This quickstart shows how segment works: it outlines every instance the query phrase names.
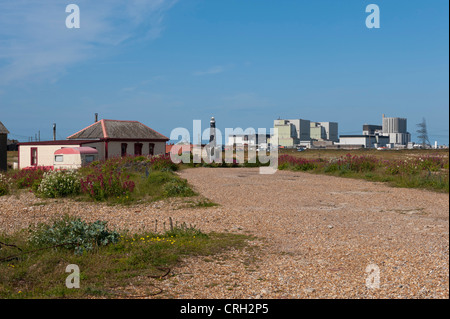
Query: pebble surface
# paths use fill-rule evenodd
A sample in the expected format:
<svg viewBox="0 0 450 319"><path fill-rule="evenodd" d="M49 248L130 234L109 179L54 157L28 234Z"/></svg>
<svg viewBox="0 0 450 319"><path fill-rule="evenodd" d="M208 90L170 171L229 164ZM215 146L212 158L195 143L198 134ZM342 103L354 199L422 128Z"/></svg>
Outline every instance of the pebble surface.
<svg viewBox="0 0 450 319"><path fill-rule="evenodd" d="M111 206L97 203L77 202L68 199L42 200L29 193L0 197L0 232L9 233L39 222L49 221L64 214L81 217L86 221L105 220L110 227L135 232L142 230L161 230L171 217L176 222L195 225L203 231L228 232L247 234L255 237L244 250L231 250L216 256L189 257L172 271L172 275L157 284L165 291L156 298L256 298L315 298L449 298L449 195L416 189L393 188L380 183L281 170L272 175L261 175L258 168L196 168L183 170L177 174L186 179L202 196L220 205L213 207L190 207L185 198L130 206ZM136 295L145 294L146 288L144 279L141 285L133 286Z"/></svg>

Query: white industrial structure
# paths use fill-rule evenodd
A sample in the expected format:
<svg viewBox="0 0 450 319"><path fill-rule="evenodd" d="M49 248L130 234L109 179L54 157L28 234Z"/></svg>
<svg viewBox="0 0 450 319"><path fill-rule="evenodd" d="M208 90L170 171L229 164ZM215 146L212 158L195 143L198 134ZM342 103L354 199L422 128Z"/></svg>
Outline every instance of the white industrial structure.
<svg viewBox="0 0 450 319"><path fill-rule="evenodd" d="M334 122L311 122L310 120L300 119L279 119L274 121L274 128L279 130L278 131L279 146L288 148L292 148L300 146L309 147L315 141L321 141L338 142L338 123Z"/></svg>
<svg viewBox="0 0 450 319"><path fill-rule="evenodd" d="M341 135L337 145L353 146L355 147L359 146L365 148L406 148L410 144L411 136L407 131L407 122L406 118L402 118L386 117L383 113L382 120L382 126L378 125L363 124L363 135Z"/></svg>
<svg viewBox="0 0 450 319"><path fill-rule="evenodd" d="M338 145L349 146L358 146L364 148L372 148L387 147L389 143L389 137L380 135L374 135L365 134L361 135L341 135Z"/></svg>
<svg viewBox="0 0 450 319"><path fill-rule="evenodd" d="M310 136L312 140L338 142L339 138L338 133L338 123L334 122L310 122Z"/></svg>
<svg viewBox="0 0 450 319"><path fill-rule="evenodd" d="M382 134L389 137L389 143L396 147L406 146L411 140L411 134L407 132L407 118L386 117L383 113L382 124Z"/></svg>

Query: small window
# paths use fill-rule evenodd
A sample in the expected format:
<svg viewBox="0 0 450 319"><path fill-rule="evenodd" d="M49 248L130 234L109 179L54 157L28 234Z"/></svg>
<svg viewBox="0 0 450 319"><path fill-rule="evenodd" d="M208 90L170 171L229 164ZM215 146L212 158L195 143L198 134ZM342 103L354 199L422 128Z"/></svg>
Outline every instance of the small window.
<svg viewBox="0 0 450 319"><path fill-rule="evenodd" d="M143 144L139 143L135 143L134 148L135 156L141 156L142 154L142 150Z"/></svg>
<svg viewBox="0 0 450 319"><path fill-rule="evenodd" d="M94 161L95 157L94 155L86 155L85 158L85 163L90 163Z"/></svg>
<svg viewBox="0 0 450 319"><path fill-rule="evenodd" d="M38 157L37 152L37 148L31 148L31 158L30 163L32 166L36 166L37 164Z"/></svg>
<svg viewBox="0 0 450 319"><path fill-rule="evenodd" d="M129 144L125 143L122 143L121 146L121 156L123 157L127 155L127 145Z"/></svg>
<svg viewBox="0 0 450 319"><path fill-rule="evenodd" d="M154 154L155 145L154 143L150 143L149 146L149 155L153 156Z"/></svg>
<svg viewBox="0 0 450 319"><path fill-rule="evenodd" d="M55 162L63 162L63 155L55 155Z"/></svg>

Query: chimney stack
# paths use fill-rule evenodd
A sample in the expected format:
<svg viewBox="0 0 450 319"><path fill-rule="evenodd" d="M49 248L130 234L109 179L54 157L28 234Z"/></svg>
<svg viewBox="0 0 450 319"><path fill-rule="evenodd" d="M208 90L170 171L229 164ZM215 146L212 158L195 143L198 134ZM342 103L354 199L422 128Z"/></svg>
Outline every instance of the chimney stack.
<svg viewBox="0 0 450 319"><path fill-rule="evenodd" d="M98 113L95 113L95 123L98 122Z"/></svg>
<svg viewBox="0 0 450 319"><path fill-rule="evenodd" d="M56 123L53 123L53 140L56 141Z"/></svg>

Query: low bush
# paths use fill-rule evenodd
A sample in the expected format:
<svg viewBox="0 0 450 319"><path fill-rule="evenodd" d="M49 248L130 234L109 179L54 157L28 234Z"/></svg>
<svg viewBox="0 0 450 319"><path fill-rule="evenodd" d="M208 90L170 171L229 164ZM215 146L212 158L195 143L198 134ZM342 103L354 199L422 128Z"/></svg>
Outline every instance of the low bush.
<svg viewBox="0 0 450 319"><path fill-rule="evenodd" d="M104 173L100 170L94 170L92 173L82 177L80 183L80 188L82 193L95 200L102 201L106 200L109 198L129 198L129 195L134 191L135 183L129 179L129 175L125 175L120 172L115 171L111 171L107 173Z"/></svg>
<svg viewBox="0 0 450 319"><path fill-rule="evenodd" d="M11 179L6 176L7 175L0 174L0 196L8 195L10 193L11 183Z"/></svg>
<svg viewBox="0 0 450 319"><path fill-rule="evenodd" d="M298 158L291 156L287 155L283 155L279 157L278 167L280 170L289 169L299 171L304 171L313 170L319 167L320 161L318 160L312 160L300 158Z"/></svg>
<svg viewBox="0 0 450 319"><path fill-rule="evenodd" d="M186 180L183 180L179 179L177 180L173 180L164 185L163 190L163 195L166 197L188 197L196 195L196 194L189 186Z"/></svg>
<svg viewBox="0 0 450 319"><path fill-rule="evenodd" d="M88 223L76 218L67 216L46 224L40 224L29 229L30 237L25 229L8 235L0 233L0 241L8 244L0 248L0 278L0 298L26 299L61 298L128 298L133 297L128 289L120 289L140 286L139 293L149 297L163 292L158 283L170 273L170 269L190 256L210 256L231 248L243 250L248 248L247 242L253 238L245 235L226 233L204 233L198 229L184 223L180 226L174 225L167 231L156 233L150 232L130 233L126 231L119 233L107 229L105 222ZM70 289L64 285L68 275L66 268L70 263L79 266L81 284L79 289ZM55 245L76 242L80 245L67 245L55 247ZM160 279L151 283L144 279L152 277ZM254 253L253 247L244 254Z"/></svg>
<svg viewBox="0 0 450 319"><path fill-rule="evenodd" d="M65 246L69 249L74 249L76 254L81 254L85 251L89 251L100 246L105 246L109 244L118 242L120 236L117 232L108 230L107 226L107 222L101 221L97 221L93 223L88 223L78 218L75 218L66 216L61 219L56 221L51 224L40 224L34 228L30 228L30 242L39 247L46 247L54 245L73 244Z"/></svg>
<svg viewBox="0 0 450 319"><path fill-rule="evenodd" d="M61 171L51 171L44 173L42 180L37 188L36 185L38 184L33 184L33 189L36 189L36 195L40 197L47 198L53 198L64 197L72 195L78 195L81 189L80 178L79 174L75 171L71 170L65 170Z"/></svg>
<svg viewBox="0 0 450 319"><path fill-rule="evenodd" d="M45 173L50 171L50 168L42 167L38 167L33 169L23 169L18 171L14 171L11 175L12 182L14 187L18 189L23 189L32 187L32 185L36 183L40 183Z"/></svg>

